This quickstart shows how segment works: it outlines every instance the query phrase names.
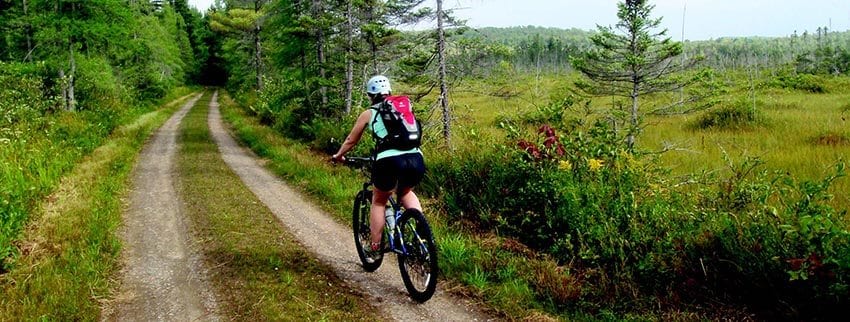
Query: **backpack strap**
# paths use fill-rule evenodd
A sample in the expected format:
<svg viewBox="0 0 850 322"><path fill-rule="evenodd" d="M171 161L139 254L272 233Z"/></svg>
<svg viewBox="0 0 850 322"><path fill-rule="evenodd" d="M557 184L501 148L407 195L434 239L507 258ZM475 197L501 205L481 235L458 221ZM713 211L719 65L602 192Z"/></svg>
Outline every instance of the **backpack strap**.
<svg viewBox="0 0 850 322"><path fill-rule="evenodd" d="M373 105L369 107L374 111L370 124L372 136L375 142L375 145L373 151L373 157L377 157L377 154L383 151L381 148L386 144L386 138L382 138L377 136L375 129L375 125L381 116L381 107L389 103L385 100L380 103Z"/></svg>

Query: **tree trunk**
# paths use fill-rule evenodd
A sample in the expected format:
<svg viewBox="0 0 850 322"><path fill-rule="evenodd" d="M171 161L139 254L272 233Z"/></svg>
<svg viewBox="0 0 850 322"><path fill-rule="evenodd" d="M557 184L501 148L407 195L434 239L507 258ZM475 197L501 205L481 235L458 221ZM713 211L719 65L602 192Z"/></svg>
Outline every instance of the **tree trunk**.
<svg viewBox="0 0 850 322"><path fill-rule="evenodd" d="M28 14L28 0L23 0L23 13L26 20L26 24L25 29L27 49L27 53L25 57L25 61L31 62L31 55L33 50L32 43L32 26Z"/></svg>
<svg viewBox="0 0 850 322"><path fill-rule="evenodd" d="M447 148L451 148L451 115L448 103L448 91L446 81L446 69L445 46L445 38L443 22L442 0L437 0L438 44L438 62L439 66L440 102L442 108L443 124L443 134Z"/></svg>
<svg viewBox="0 0 850 322"><path fill-rule="evenodd" d="M378 53L377 55L378 50L376 40L374 39L374 35L370 36L372 37L367 37L367 41L370 47L372 57L373 73L375 75L380 74L378 66ZM367 21L374 22L374 7L370 5L367 15Z"/></svg>
<svg viewBox="0 0 850 322"><path fill-rule="evenodd" d="M255 72L256 76L256 87L258 91L262 90L262 65L261 42L260 35L261 29L259 19L255 22L254 33L253 31L254 47ZM261 5L261 0L255 0L255 12L259 12Z"/></svg>
<svg viewBox="0 0 850 322"><path fill-rule="evenodd" d="M67 94L68 104L68 111L76 111L75 90L75 73L76 71L75 56L73 48L73 43L69 44L70 58L70 64L71 68L68 80L68 90Z"/></svg>
<svg viewBox="0 0 850 322"><path fill-rule="evenodd" d="M58 74L60 83L61 84L61 88L62 106L64 110L69 110L67 96L68 98L68 90L67 81L66 81L64 69L60 69Z"/></svg>
<svg viewBox="0 0 850 322"><path fill-rule="evenodd" d="M347 34L345 54L346 56L346 78L345 101L345 114L350 114L352 107L353 85L353 59L352 55L353 49L353 37L354 31L352 15L353 15L352 8L352 0L347 0Z"/></svg>
<svg viewBox="0 0 850 322"><path fill-rule="evenodd" d="M324 81L326 77L324 45L324 28L321 22L322 21L321 16L323 12L322 4L322 0L314 0L313 4L314 6L314 17L321 23L317 26L316 33L317 61L319 68L320 83ZM320 87L321 102L322 106L327 106L328 101L327 96L327 87L323 83Z"/></svg>
<svg viewBox="0 0 850 322"><path fill-rule="evenodd" d="M632 101L632 105L630 113L630 127L628 136L627 141L627 146L629 151L633 151L635 143L635 134L638 128L638 106L639 88L640 90L639 84L635 78L633 78L633 87L632 92L630 96Z"/></svg>

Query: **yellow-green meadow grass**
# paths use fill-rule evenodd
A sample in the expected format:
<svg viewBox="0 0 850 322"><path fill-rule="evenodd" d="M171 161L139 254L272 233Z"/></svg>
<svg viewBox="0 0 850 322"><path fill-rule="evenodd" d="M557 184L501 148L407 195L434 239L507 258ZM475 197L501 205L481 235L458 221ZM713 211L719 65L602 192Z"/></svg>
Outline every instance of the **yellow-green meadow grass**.
<svg viewBox="0 0 850 322"><path fill-rule="evenodd" d="M727 169L724 153L733 160L740 161L747 157L757 157L766 162L766 169L787 172L799 180L818 180L834 172L835 164L850 159L850 108L850 81L841 78L829 79L828 93L820 94L789 90L757 89L755 93L756 108L762 111L766 118L764 124L745 129L697 129L692 125L704 112L670 116L648 116L643 119L645 127L636 140L639 148L650 151L659 151L673 147L660 158L663 164L672 169L672 174L677 176L707 171L723 171ZM501 86L478 81L469 81L454 89L450 97L456 118L453 128L453 145L462 150L465 145L483 140L502 140L506 132L498 129L499 118L516 118L518 114L534 111L536 107L546 105L551 97L562 97L576 76L559 76L547 75L538 80L533 76L520 77L515 83L523 85L514 97L506 98L489 95L497 92ZM841 177L832 188L835 199L832 204L839 209L850 209L850 179ZM740 99L751 100L752 93L745 89L738 89L718 96L720 105ZM611 105L612 97L593 98L593 106L600 109ZM576 104L572 116L579 116L582 107ZM655 103L644 100L640 101L645 106ZM432 136L439 133L438 128L432 128ZM433 115L431 120L437 122L439 115Z"/></svg>

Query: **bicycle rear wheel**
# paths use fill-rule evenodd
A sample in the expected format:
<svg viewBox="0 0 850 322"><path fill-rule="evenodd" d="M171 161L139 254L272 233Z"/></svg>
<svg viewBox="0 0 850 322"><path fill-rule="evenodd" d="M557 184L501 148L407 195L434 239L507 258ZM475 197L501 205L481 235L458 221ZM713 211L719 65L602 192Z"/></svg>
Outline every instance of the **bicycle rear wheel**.
<svg viewBox="0 0 850 322"><path fill-rule="evenodd" d="M419 210L409 209L402 214L398 224L406 252L398 255L398 262L401 275L406 288L411 298L420 303L427 301L432 297L436 289L438 265L437 261L436 246L434 242L431 229L424 216Z"/></svg>
<svg viewBox="0 0 850 322"><path fill-rule="evenodd" d="M353 217L352 223L355 245L361 263L364 270L368 272L374 271L381 266L384 255L380 252L372 254L371 249L370 220L370 215L372 192L367 190L362 190L357 195L355 199L352 217Z"/></svg>

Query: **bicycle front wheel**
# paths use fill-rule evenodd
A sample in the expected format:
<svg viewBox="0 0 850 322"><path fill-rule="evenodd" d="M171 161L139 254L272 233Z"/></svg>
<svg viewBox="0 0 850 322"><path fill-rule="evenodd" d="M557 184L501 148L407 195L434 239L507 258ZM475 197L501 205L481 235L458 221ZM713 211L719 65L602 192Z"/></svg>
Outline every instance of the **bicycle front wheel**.
<svg viewBox="0 0 850 322"><path fill-rule="evenodd" d="M357 195L354 202L352 226L354 235L355 246L363 268L366 272L372 272L381 266L384 255L380 252L375 253L371 252L370 212L371 206L372 192L368 190L362 190Z"/></svg>
<svg viewBox="0 0 850 322"><path fill-rule="evenodd" d="M401 275L406 288L411 298L420 303L427 301L432 297L436 289L438 268L436 248L433 238L431 229L424 216L419 210L409 209L404 212L399 220L398 225L402 239L401 241L405 249L404 253L398 255L398 262Z"/></svg>

